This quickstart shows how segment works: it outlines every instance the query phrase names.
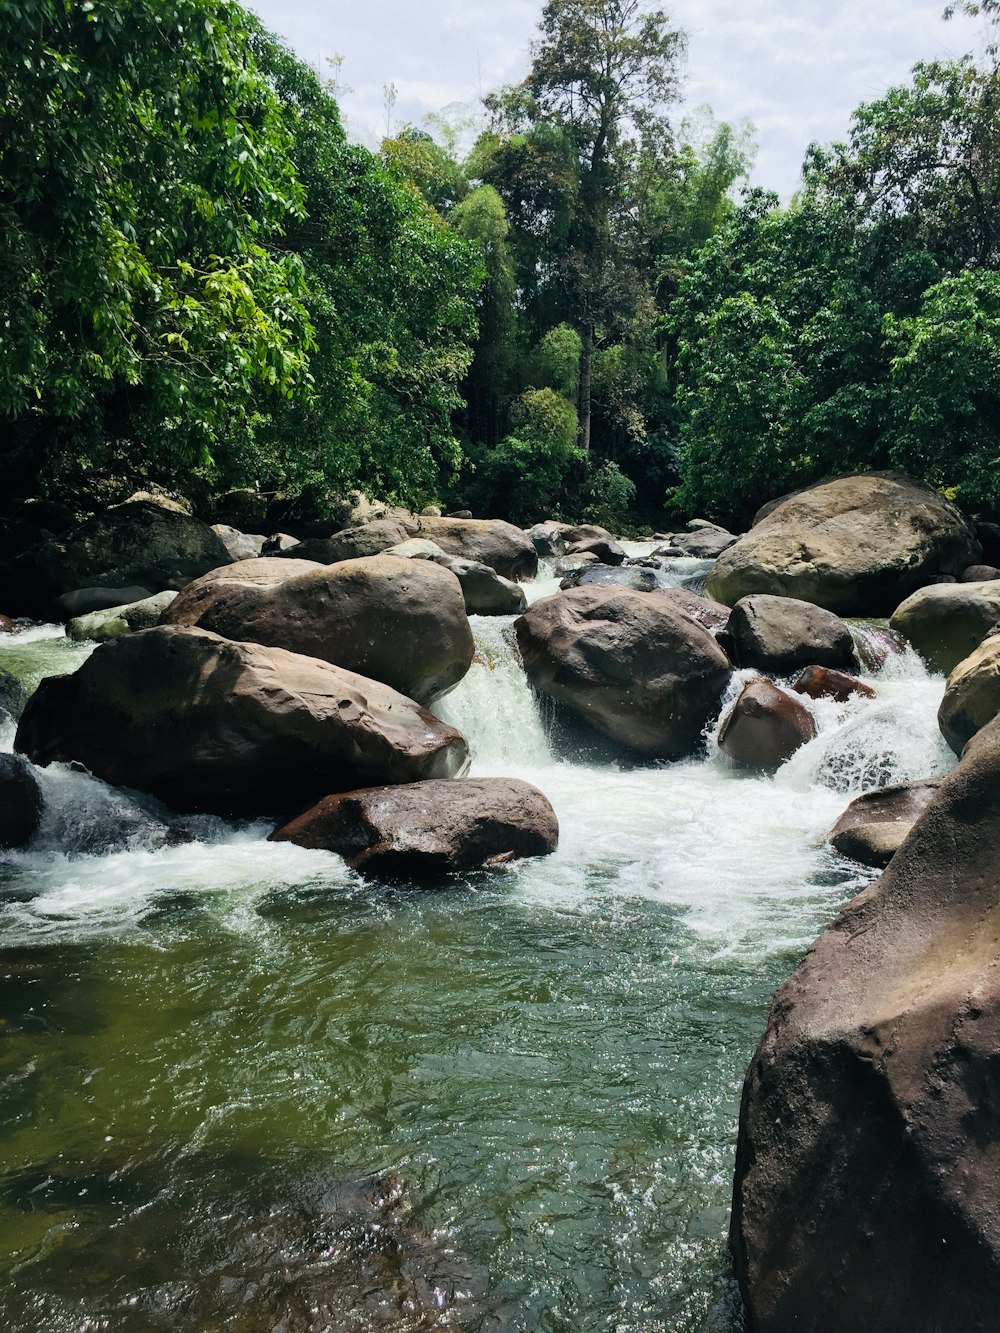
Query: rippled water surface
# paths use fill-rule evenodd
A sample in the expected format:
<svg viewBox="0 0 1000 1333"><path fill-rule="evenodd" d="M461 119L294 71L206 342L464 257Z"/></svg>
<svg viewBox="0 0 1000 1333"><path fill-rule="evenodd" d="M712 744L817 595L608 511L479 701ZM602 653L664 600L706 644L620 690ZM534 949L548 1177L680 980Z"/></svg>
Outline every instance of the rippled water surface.
<svg viewBox="0 0 1000 1333"><path fill-rule="evenodd" d="M558 855L422 891L364 885L335 857L262 841L268 828L186 819L60 766L46 772L47 821L34 847L0 865L0 971L2 975L0 1248L6 1280L0 1308L6 1330L276 1330L441 1329L656 1333L739 1328L725 1248L736 1120L743 1073L763 1028L772 992L864 873L823 848L826 833L849 799L870 786L944 770L950 762L934 722L942 685L906 655L877 676L878 700L815 706L821 734L771 779L736 773L707 737L706 756L680 764L638 766L549 725L525 686L512 645L511 621L475 619L481 661L437 710L470 736L478 773L516 773L538 784L554 802L563 830ZM76 665L82 650L40 631L0 646L0 661L27 677Z"/></svg>

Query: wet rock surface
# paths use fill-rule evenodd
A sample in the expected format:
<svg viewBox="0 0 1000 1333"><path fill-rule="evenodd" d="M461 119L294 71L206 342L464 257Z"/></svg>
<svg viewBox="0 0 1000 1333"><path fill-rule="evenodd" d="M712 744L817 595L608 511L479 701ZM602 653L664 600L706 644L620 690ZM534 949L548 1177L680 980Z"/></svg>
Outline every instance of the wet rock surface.
<svg viewBox="0 0 1000 1333"><path fill-rule="evenodd" d="M602 733L647 756L676 758L691 752L699 742L703 728L718 707L731 673L730 662L708 632L665 598L624 589L583 586L537 602L514 625L528 679L535 688L561 702Z"/></svg>
<svg viewBox="0 0 1000 1333"><path fill-rule="evenodd" d="M318 660L279 649L233 642L199 629L167 626L139 632L101 645L73 675L45 679L30 700L18 726L15 747L40 764L75 760L107 782L152 793L174 809L243 816L293 810L334 791L369 785L462 775L468 766L468 748L459 733L390 688Z"/></svg>
<svg viewBox="0 0 1000 1333"><path fill-rule="evenodd" d="M719 730L719 748L741 766L757 769L775 769L816 735L816 724L811 714L799 699L779 688L770 681L761 678L748 682Z"/></svg>
<svg viewBox="0 0 1000 1333"><path fill-rule="evenodd" d="M272 841L291 841L301 846L338 853L364 875L399 879L424 878L555 852L558 842L558 823L549 801L538 789L523 781L506 778L463 778L357 791L330 796L271 835Z"/></svg>
<svg viewBox="0 0 1000 1333"><path fill-rule="evenodd" d="M829 841L837 852L870 867L884 869L901 846L920 816L932 802L941 784L941 779L928 779L923 781L898 785L865 794L853 801L831 831Z"/></svg>
<svg viewBox="0 0 1000 1333"><path fill-rule="evenodd" d="M877 697L877 690L872 686L847 673L820 666L810 666L805 669L794 682L792 687L795 692L814 699L829 698L839 702L846 702L851 698L857 696L872 698Z"/></svg>
<svg viewBox="0 0 1000 1333"><path fill-rule="evenodd" d="M992 1331L1000 1298L1000 1136L996 1135L1000 1088L1000 905L996 891L1000 837L1000 726L995 722L977 736L880 879L848 904L776 995L767 1030L746 1078L740 1121L731 1244L751 1327L759 1333L833 1329Z"/></svg>

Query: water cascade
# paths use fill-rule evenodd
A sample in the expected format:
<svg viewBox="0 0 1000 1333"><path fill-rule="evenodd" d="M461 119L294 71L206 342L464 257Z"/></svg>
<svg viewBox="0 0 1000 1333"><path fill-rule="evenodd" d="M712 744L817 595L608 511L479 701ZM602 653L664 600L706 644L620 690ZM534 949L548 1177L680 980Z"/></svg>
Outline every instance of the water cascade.
<svg viewBox="0 0 1000 1333"><path fill-rule="evenodd" d="M511 619L474 618L478 657L467 677L436 709L469 737L476 774L515 774L535 783L553 800L563 832L556 856L472 876L438 891L364 885L334 857L263 841L268 827L186 818L61 765L45 772L46 821L33 846L0 862L0 961L6 994L0 1247L6 1280L0 1307L10 1330L267 1328L291 1311L290 1327L462 1328L554 1333L614 1327L620 1333L733 1332L739 1325L724 1252L739 1086L775 989L839 905L871 876L824 847L826 833L852 796L878 785L945 772L952 762L934 720L944 684L907 652L868 672L878 698L813 704L819 735L771 777L736 771L707 734L703 754L679 764L641 764L560 743L518 664ZM392 1229L396 1254L424 1256L437 1324L403 1313L395 1323L321 1321L353 1242ZM50 628L0 642L0 663L26 678L74 666L86 650ZM405 1193L406 1205L371 1201L372 1180ZM703 577L703 562L677 561L677 583ZM528 595L545 595L557 586L547 569Z"/></svg>

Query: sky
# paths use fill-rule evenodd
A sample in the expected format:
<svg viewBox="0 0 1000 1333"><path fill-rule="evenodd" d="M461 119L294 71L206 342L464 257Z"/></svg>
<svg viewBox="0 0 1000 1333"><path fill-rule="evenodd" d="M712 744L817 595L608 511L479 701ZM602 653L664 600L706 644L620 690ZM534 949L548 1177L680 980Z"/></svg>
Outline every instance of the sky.
<svg viewBox="0 0 1000 1333"><path fill-rule="evenodd" d="M916 60L955 56L982 47L980 22L966 17L942 22L945 0L734 0L662 0L676 25L689 33L683 105L676 119L707 103L720 121L752 121L760 144L752 180L788 198L796 187L805 150L811 141L827 142L847 136L852 109L904 80ZM524 76L543 0L277 0L250 0L251 8L304 59L320 66L331 56L341 56L339 100L350 137L375 147L387 128L384 86L394 84L398 95L387 122L393 131L405 123L421 126L426 116L458 102L473 110L482 94Z"/></svg>

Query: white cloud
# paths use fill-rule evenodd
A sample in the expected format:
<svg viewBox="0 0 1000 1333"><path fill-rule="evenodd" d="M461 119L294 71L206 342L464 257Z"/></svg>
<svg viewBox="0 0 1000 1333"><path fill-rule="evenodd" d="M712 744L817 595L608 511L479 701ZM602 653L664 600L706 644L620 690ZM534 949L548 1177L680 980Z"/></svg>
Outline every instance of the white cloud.
<svg viewBox="0 0 1000 1333"><path fill-rule="evenodd" d="M720 120L753 120L761 143L754 181L788 196L795 187L804 151L812 140L828 141L846 136L853 107L903 80L915 61L958 54L977 45L978 27L972 19L941 22L942 0L752 0L673 0L671 16L690 36L685 96L688 107L709 103ZM475 102L484 91L522 77L542 0L420 0L369 0L365 5L342 0L253 0L253 8L304 58L315 63L334 53L344 56L342 78L354 90L340 98L350 132L368 143L377 142L384 130L383 86L395 82L399 95L393 114L394 123L421 123L427 114L454 102Z"/></svg>

